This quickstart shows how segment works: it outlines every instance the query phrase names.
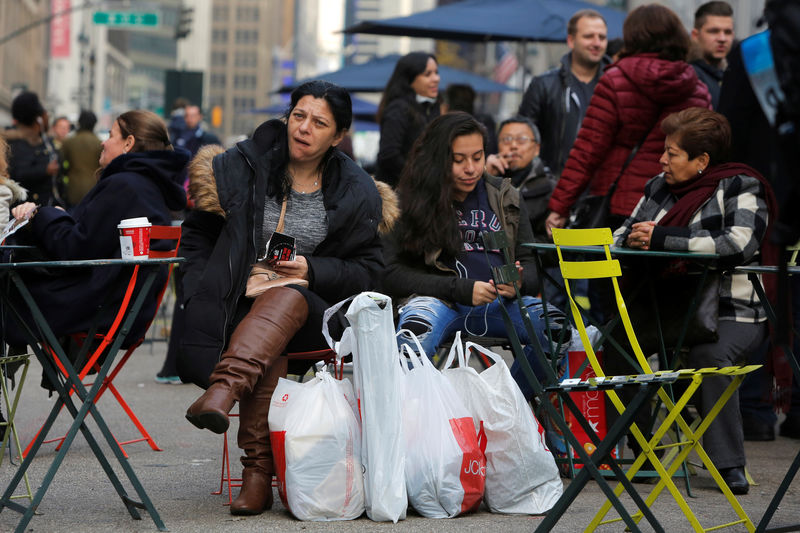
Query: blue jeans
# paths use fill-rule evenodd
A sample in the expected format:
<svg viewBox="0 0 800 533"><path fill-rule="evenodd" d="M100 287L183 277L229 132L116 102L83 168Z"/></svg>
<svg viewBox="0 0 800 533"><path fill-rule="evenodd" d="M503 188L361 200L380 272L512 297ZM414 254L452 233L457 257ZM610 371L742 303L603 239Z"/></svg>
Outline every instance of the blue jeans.
<svg viewBox="0 0 800 533"><path fill-rule="evenodd" d="M499 337L507 338L508 334L497 300L482 306L451 305L432 297L421 296L413 298L399 309L398 329L408 329L416 335L427 355L431 358L442 343L452 338L456 331L460 330L471 335ZM517 334L524 347L525 355L538 379L542 381L544 377L544 371L529 337L517 304L513 300L503 299L503 304L508 311ZM527 310L540 345L546 354L551 355L551 344L547 335L543 307L540 299L524 295L523 303ZM554 340L558 340L560 327L569 325L565 315L553 306L548 306L548 318ZM530 399L533 395L533 390L522 370L519 363L515 361L511 368L511 373L526 398ZM567 335L558 356L559 360L566 352L569 338ZM399 335L398 346L405 343L415 346L405 335Z"/></svg>

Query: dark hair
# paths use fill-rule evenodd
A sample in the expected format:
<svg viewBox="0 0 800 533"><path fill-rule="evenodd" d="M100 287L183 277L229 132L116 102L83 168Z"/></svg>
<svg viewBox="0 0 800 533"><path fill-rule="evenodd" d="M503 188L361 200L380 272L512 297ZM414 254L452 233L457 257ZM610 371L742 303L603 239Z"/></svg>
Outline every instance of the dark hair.
<svg viewBox="0 0 800 533"><path fill-rule="evenodd" d="M314 80L302 84L294 90L291 94L290 106L285 116L287 120L293 110L296 106L300 99L306 96L312 96L318 99L323 99L327 102L336 124L336 129L337 133L350 128L352 121L352 103L351 98L347 90L335 84L321 80Z"/></svg>
<svg viewBox="0 0 800 533"><path fill-rule="evenodd" d="M597 11L593 9L581 9L574 14L569 20L567 26L567 34L574 37L577 33L577 26L580 19L585 17L588 18L599 18L607 25L605 18Z"/></svg>
<svg viewBox="0 0 800 533"><path fill-rule="evenodd" d="M624 43L623 38L617 38L608 40L607 45L606 54L610 57L612 57L623 49Z"/></svg>
<svg viewBox="0 0 800 533"><path fill-rule="evenodd" d="M85 110L81 110L78 120L78 126L79 130L84 130L93 131L94 128L97 122L97 117L92 111L83 109Z"/></svg>
<svg viewBox="0 0 800 533"><path fill-rule="evenodd" d="M12 118L22 125L29 126L33 125L37 119L45 114L45 110L40 101L37 94L33 92L25 91L16 96L12 102L11 108Z"/></svg>
<svg viewBox="0 0 800 533"><path fill-rule="evenodd" d="M626 57L637 54L646 53L657 53L659 58L673 61L686 59L690 42L689 36L677 15L670 9L658 4L647 4L636 8L628 14L623 25L623 31L624 49L619 57Z"/></svg>
<svg viewBox="0 0 800 533"><path fill-rule="evenodd" d="M694 29L700 29L704 25L708 16L712 16L733 17L733 9L727 2L715 0L703 4L695 11L694 18Z"/></svg>
<svg viewBox="0 0 800 533"><path fill-rule="evenodd" d="M415 143L401 175L397 190L401 209L397 237L403 249L412 253L421 254L441 249L444 256L454 257L464 248L457 224L457 218L453 204L453 187L452 168L453 160L452 145L456 138L477 133L482 136L484 148L486 144L486 131L483 125L467 113L456 111L436 118L429 124Z"/></svg>
<svg viewBox="0 0 800 533"><path fill-rule="evenodd" d="M438 62L433 54L425 52L412 52L400 58L396 64L393 72L384 90L379 106L377 114L377 121L380 123L383 113L387 105L395 99L402 98L412 101L415 97L414 91L411 87L411 84L417 76L425 72L427 65L428 59L433 59L438 65Z"/></svg>
<svg viewBox="0 0 800 533"><path fill-rule="evenodd" d="M134 136L134 145L129 152L139 152L155 150L173 150L165 123L159 116L152 112L144 110L131 110L120 115L116 121L123 139L130 135Z"/></svg>
<svg viewBox="0 0 800 533"><path fill-rule="evenodd" d="M721 114L702 107L690 107L669 115L662 121L661 128L666 136L673 136L681 149L687 152L689 159L693 159L706 152L710 159L709 166L729 162L731 141L731 130L728 120Z"/></svg>
<svg viewBox="0 0 800 533"><path fill-rule="evenodd" d="M444 99L449 106L448 111L463 111L472 114L474 113L474 101L476 97L476 93L470 85L466 84L451 84L446 88Z"/></svg>
<svg viewBox="0 0 800 533"><path fill-rule="evenodd" d="M498 135L505 125L510 124L519 123L524 124L530 128L534 136L534 139L537 144L541 144L541 135L539 129L533 121L527 117L520 115L516 115L501 122L498 131Z"/></svg>

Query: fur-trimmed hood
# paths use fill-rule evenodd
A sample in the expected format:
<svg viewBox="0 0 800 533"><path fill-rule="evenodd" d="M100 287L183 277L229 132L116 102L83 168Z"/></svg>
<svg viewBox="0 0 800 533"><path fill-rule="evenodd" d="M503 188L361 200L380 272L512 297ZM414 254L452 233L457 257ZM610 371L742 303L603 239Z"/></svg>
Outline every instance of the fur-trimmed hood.
<svg viewBox="0 0 800 533"><path fill-rule="evenodd" d="M27 190L18 183L12 179L4 177L0 177L0 186L5 186L9 188L12 195L11 204L25 201L27 198Z"/></svg>
<svg viewBox="0 0 800 533"><path fill-rule="evenodd" d="M195 204L196 209L216 214L225 217L225 213L221 206L214 176L212 162L215 157L225 151L223 147L216 145L208 145L201 148L188 166L189 182L189 193ZM386 234L390 232L400 213L399 204L396 194L388 184L373 179L382 201L382 219L378 227L381 234Z"/></svg>

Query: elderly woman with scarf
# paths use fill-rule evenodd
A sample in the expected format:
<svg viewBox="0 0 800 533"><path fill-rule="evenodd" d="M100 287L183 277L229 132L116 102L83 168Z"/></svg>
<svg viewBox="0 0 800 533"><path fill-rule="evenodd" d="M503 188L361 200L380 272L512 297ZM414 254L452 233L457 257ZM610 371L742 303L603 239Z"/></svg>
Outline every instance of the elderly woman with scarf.
<svg viewBox="0 0 800 533"><path fill-rule="evenodd" d="M746 165L728 162L731 136L730 126L724 116L704 108L692 107L670 115L662 123L661 128L666 136L664 152L660 159L663 172L647 183L644 193L633 213L615 233L616 245L650 250L694 251L719 254L718 267L720 271L718 341L689 347L688 364L691 368L721 367L744 363L767 337L766 315L747 275L733 271L734 266L757 264L763 260L769 221L776 216L776 203L768 182L754 169ZM737 393L733 395L704 435L704 447L734 494L747 494L749 487L744 472L745 461L742 426ZM732 378L715 377L704 381L699 393L699 410L704 417ZM619 359L607 355L607 364L619 364Z"/></svg>

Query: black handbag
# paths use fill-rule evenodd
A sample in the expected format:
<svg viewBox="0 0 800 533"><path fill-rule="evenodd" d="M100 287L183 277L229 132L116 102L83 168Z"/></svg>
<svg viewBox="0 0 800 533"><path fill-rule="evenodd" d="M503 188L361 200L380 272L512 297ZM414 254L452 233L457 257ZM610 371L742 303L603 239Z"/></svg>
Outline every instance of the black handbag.
<svg viewBox="0 0 800 533"><path fill-rule="evenodd" d="M646 130L644 135L641 139L633 148L621 168L618 175L607 191L605 195L585 195L577 200L573 208L568 225L569 229L583 229L603 227L607 227L610 213L610 202L619 181L627 167L630 163L649 134L652 128Z"/></svg>
<svg viewBox="0 0 800 533"><path fill-rule="evenodd" d="M684 262L671 262L666 269L652 269L640 264L638 268L627 268L623 276L625 299L637 339L644 351L656 351L660 349L658 329L659 320L666 349L677 347L678 339L692 301L697 298L695 309L690 318L681 343L682 348L715 342L719 339L718 330L720 275L717 271L709 271L699 288L702 276L701 272L688 271Z"/></svg>

